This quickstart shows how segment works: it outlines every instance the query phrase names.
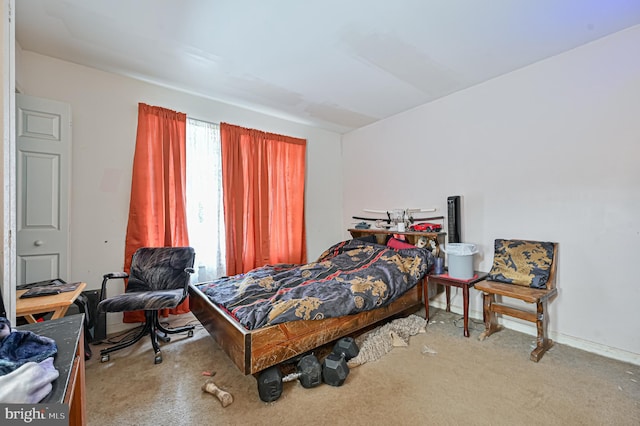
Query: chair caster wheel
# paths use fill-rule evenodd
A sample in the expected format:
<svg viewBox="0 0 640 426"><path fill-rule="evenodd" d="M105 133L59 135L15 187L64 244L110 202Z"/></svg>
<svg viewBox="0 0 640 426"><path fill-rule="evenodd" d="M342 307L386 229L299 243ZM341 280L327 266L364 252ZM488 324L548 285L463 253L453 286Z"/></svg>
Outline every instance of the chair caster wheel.
<svg viewBox="0 0 640 426"><path fill-rule="evenodd" d="M155 356L154 360L154 364L159 364L163 362L161 353L157 353Z"/></svg>
<svg viewBox="0 0 640 426"><path fill-rule="evenodd" d="M101 356L101 363L108 362L110 359L110 355L108 354L106 354Z"/></svg>
<svg viewBox="0 0 640 426"><path fill-rule="evenodd" d="M193 337L194 333L193 330L189 330L187 334L187 337Z"/></svg>

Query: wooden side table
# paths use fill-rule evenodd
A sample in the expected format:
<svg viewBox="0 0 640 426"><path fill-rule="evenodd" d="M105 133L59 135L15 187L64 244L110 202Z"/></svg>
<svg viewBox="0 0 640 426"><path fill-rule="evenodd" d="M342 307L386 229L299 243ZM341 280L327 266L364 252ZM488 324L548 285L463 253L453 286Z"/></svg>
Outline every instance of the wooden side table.
<svg viewBox="0 0 640 426"><path fill-rule="evenodd" d="M427 277L428 283L439 284L445 286L446 296L446 312L450 312L450 290L451 286L462 288L463 294L463 305L464 327L464 336L469 338L468 323L469 297L469 288L474 286L474 284L486 278L488 274L487 272L474 271L475 276L468 280L463 280L450 277L448 274L436 275L428 275ZM426 290L427 286L424 286L424 293L423 295L425 303L425 315L428 322L429 318L429 306L427 292Z"/></svg>
<svg viewBox="0 0 640 426"><path fill-rule="evenodd" d="M32 315L42 313L53 312L52 319L58 319L64 317L69 307L86 287L86 283L81 282L74 291L64 292L54 295L41 296L28 298L20 298L27 290L20 290L16 292L17 301L16 306L16 317L24 317L28 323L35 323L36 321Z"/></svg>

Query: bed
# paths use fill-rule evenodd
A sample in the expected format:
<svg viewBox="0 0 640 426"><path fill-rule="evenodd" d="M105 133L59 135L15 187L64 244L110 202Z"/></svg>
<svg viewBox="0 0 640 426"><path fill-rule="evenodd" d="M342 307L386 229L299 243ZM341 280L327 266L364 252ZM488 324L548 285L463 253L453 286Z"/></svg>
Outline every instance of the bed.
<svg viewBox="0 0 640 426"><path fill-rule="evenodd" d="M433 266L433 257L428 250L414 247L400 249L357 239L340 242L326 250L316 261L303 265L270 265L232 277L224 277L215 281L190 285L190 307L196 317L244 375L254 374L396 315L412 312L421 307L425 273ZM317 299L321 300L311 306L305 302ZM345 291L351 292L351 297L345 297ZM381 287L381 282L390 287Z"/></svg>

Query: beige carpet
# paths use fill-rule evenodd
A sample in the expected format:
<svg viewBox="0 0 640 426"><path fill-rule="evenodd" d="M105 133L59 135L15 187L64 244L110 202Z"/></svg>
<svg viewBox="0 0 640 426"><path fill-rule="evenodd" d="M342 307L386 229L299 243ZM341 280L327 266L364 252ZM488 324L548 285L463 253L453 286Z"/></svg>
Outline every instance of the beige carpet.
<svg viewBox="0 0 640 426"><path fill-rule="evenodd" d="M477 339L482 325L473 322L470 338L463 338L459 315L432 308L432 320L425 333L411 337L409 346L396 348L379 360L354 368L342 387L321 386L307 390L297 382L286 383L281 398L271 403L260 402L254 376L243 376L204 329L197 327L194 337L174 336L172 342L162 345L164 363L154 366L151 346L147 336L132 348L113 353L109 362L100 364L99 347L93 346L94 355L86 367L88 425L291 425L310 424L363 425L367 424L422 425L507 425L530 424L561 425L640 425L640 367L557 344L537 364L528 360L535 338L505 329L480 343ZM234 402L225 409L213 395L202 392L200 387L208 379L201 374L205 371L215 371L214 383L234 396ZM174 325L195 320L189 315L169 318Z"/></svg>

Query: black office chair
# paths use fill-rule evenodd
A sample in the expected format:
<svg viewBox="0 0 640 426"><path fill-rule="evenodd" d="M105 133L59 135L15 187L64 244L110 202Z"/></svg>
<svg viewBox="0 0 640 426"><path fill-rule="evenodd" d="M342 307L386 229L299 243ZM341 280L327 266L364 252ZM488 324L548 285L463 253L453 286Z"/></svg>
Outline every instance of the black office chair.
<svg viewBox="0 0 640 426"><path fill-rule="evenodd" d="M164 247L152 248L147 247L139 249L134 253L129 274L122 272L107 273L103 277L100 299L98 306L98 312L119 312L145 310L145 322L140 332L131 339L101 350L101 362L108 362L110 353L132 345L138 341L146 334L150 334L151 340L155 354L154 364L162 363L162 357L158 343L158 337L164 342L171 341L167 334L171 334L187 332L189 337L193 336L193 325L167 329L160 324L158 311L167 308L174 308L184 301L187 296L190 274L194 272L193 268L195 256L194 248L188 247ZM125 293L106 299L106 284L108 280L129 278Z"/></svg>

